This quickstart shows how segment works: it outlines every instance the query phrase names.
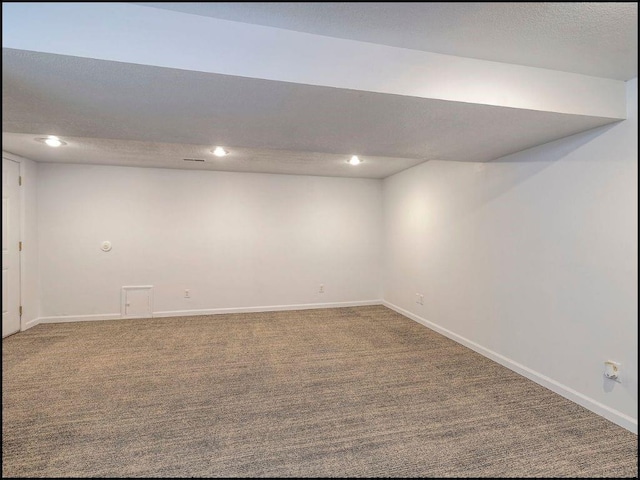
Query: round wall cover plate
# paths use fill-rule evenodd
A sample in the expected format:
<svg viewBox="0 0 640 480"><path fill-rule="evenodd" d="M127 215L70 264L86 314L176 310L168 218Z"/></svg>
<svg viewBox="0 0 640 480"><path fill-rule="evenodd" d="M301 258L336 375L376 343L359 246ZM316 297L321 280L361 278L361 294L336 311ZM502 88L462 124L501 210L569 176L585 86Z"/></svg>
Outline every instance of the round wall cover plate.
<svg viewBox="0 0 640 480"><path fill-rule="evenodd" d="M106 252L110 251L112 247L110 242L108 241L104 241L103 243L102 241L101 249Z"/></svg>

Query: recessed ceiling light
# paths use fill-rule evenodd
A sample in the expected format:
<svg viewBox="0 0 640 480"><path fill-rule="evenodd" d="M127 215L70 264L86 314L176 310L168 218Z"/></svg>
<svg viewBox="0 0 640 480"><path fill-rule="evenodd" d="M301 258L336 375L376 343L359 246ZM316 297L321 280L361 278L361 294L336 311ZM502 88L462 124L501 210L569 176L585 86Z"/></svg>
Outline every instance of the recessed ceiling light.
<svg viewBox="0 0 640 480"><path fill-rule="evenodd" d="M215 156L222 157L226 156L229 152L222 147L220 146L216 146L214 150L212 152Z"/></svg>
<svg viewBox="0 0 640 480"><path fill-rule="evenodd" d="M60 140L57 136L51 135L48 136L43 138L36 138L35 140L45 144L51 147L58 147L64 145L66 145L66 142Z"/></svg>
<svg viewBox="0 0 640 480"><path fill-rule="evenodd" d="M353 155L347 163L351 164L352 165L357 165L361 163L363 163L362 162L357 155Z"/></svg>

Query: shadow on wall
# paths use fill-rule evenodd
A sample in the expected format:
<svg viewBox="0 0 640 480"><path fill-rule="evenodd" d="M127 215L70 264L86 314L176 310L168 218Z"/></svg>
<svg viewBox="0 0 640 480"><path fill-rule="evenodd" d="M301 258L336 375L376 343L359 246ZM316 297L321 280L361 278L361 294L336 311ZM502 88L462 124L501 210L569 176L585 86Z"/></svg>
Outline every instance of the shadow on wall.
<svg viewBox="0 0 640 480"><path fill-rule="evenodd" d="M466 217L525 182L604 134L621 123L617 123L599 127L535 147L521 151L485 163L465 162L445 162L431 161L424 164L428 168L437 170L440 185L431 185L431 189L436 190L435 194L447 199L447 217L451 219L455 218L457 223L463 222ZM591 161L600 157L594 156L580 157L580 161ZM452 195L451 192L465 192L465 195Z"/></svg>
<svg viewBox="0 0 640 480"><path fill-rule="evenodd" d="M553 162L561 159L577 149L583 145L588 143L627 120L621 120L621 121L598 127L566 137L561 138L544 144L497 158L486 163L541 162Z"/></svg>

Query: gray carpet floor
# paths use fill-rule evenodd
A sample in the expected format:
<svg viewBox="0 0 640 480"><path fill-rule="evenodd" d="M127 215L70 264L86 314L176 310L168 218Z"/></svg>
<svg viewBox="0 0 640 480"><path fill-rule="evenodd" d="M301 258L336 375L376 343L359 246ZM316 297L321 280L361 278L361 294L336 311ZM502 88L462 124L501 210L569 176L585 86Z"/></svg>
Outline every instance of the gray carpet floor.
<svg viewBox="0 0 640 480"><path fill-rule="evenodd" d="M183 477L373 476L382 477L597 477L637 477L637 436L466 348L382 306L175 318L142 319L41 325L3 340L2 411L2 476Z"/></svg>

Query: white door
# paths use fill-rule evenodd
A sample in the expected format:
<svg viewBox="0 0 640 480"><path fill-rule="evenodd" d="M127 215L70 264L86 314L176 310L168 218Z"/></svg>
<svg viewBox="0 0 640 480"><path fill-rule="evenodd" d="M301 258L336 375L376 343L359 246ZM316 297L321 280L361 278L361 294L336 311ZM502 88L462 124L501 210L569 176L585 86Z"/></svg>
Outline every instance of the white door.
<svg viewBox="0 0 640 480"><path fill-rule="evenodd" d="M19 170L19 163L3 158L2 177L2 301L2 337L18 332L20 328L20 260L19 245L20 231Z"/></svg>

